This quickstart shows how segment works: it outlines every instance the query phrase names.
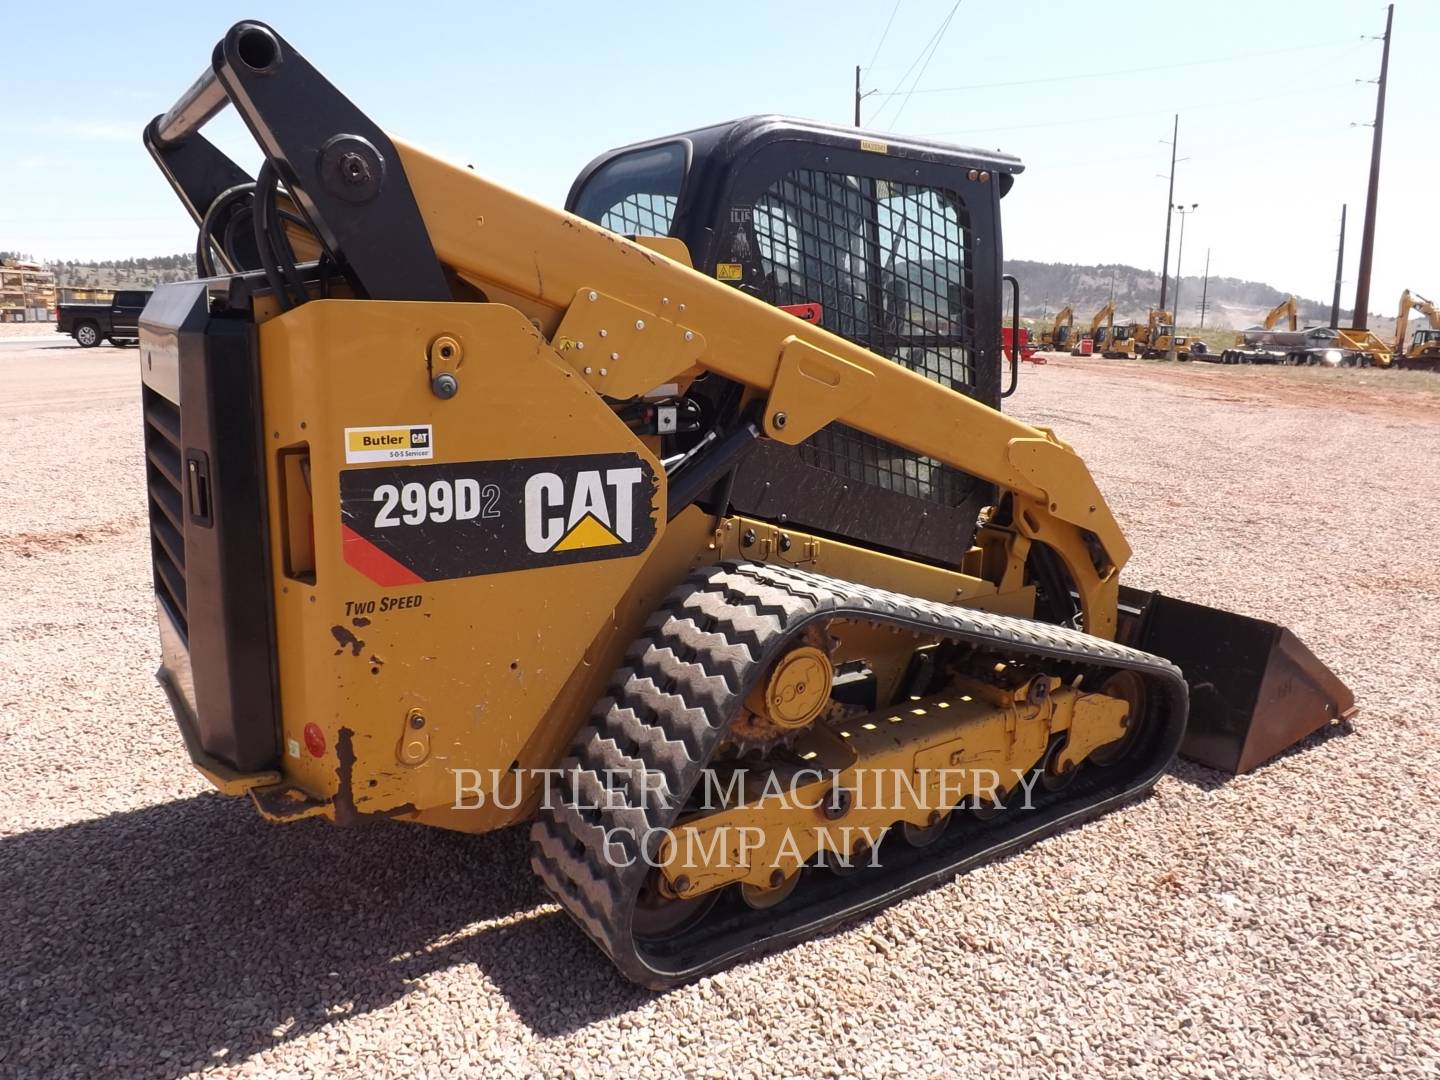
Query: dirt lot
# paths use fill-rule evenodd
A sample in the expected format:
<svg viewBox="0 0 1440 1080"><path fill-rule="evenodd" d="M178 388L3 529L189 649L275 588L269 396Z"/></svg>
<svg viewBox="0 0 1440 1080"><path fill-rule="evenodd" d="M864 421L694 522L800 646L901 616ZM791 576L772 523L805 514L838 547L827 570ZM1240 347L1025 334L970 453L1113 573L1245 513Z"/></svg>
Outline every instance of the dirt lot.
<svg viewBox="0 0 1440 1080"><path fill-rule="evenodd" d="M266 826L245 803L213 796L190 767L156 684L134 350L82 350L59 343L0 347L0 422L12 461L0 494L0 763L8 780L0 804L0 1075L169 1076L209 1067L247 1075L941 1075L1435 1075L1440 1066L1440 820L1432 785L1440 760L1440 576L1435 535L1440 499L1440 377L1064 360L1024 371L1014 412L1057 429L1085 455L1136 547L1128 582L1287 622L1353 685L1363 709L1356 723L1237 781L1179 763L1150 800L936 889L837 934L659 997L625 985L531 881L521 832L474 838L390 826L344 832L320 825Z"/></svg>

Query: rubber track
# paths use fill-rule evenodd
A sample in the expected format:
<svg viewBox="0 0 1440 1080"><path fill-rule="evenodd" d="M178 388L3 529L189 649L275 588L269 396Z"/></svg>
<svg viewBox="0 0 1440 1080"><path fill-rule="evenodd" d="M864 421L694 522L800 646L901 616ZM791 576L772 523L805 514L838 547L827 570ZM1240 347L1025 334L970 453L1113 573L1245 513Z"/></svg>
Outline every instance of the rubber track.
<svg viewBox="0 0 1440 1080"><path fill-rule="evenodd" d="M562 765L561 797L540 811L532 827L532 867L550 892L629 979L661 989L810 935L1147 793L1170 762L1183 735L1187 689L1178 669L1167 661L1075 630L918 599L786 567L741 562L699 569L672 592L632 645ZM653 857L752 684L810 621L850 615L974 643L1005 657L1138 670L1151 684L1151 737L1130 773L1115 765L1098 791L1059 799L1018 824L995 818L996 842L943 842L935 856L906 855L900 871L871 869L816 885L808 909L801 890L772 912L742 912L718 920L713 943L703 933L714 914L700 923L695 943L643 949L631 936L631 915L648 870L640 845Z"/></svg>

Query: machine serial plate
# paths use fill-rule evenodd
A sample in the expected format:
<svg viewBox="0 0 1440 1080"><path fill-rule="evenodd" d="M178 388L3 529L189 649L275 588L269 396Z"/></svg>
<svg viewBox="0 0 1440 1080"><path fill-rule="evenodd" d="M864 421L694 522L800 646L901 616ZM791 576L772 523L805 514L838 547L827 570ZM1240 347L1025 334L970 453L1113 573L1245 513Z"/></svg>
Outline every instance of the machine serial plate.
<svg viewBox="0 0 1440 1080"><path fill-rule="evenodd" d="M651 465L637 454L594 455L347 469L339 473L344 561L380 585L401 585L632 556L645 552L655 535L657 482Z"/></svg>

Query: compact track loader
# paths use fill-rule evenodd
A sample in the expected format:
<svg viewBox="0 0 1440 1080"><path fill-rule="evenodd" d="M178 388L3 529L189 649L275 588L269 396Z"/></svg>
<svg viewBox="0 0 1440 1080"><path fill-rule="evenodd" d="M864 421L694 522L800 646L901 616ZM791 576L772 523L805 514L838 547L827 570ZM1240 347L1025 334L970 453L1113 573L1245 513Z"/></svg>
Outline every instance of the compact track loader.
<svg viewBox="0 0 1440 1080"><path fill-rule="evenodd" d="M629 978L664 987L820 931L1144 795L1180 750L1221 769L1248 769L1354 708L1351 694L1296 639L1275 625L1120 586L1130 548L1084 463L1060 437L1000 412L1020 365L1002 365L1001 199L1022 169L1014 157L764 115L604 153L579 175L562 213L384 134L267 25L244 21L225 34L202 77L144 133L149 150L199 226L199 280L160 288L143 314L140 358L152 552L165 688L192 760L221 792L247 796L273 821L391 819L477 832L531 820L534 872ZM253 179L199 133L228 104L236 108L264 153ZM1019 286L1010 279L1010 324L1018 330Z"/></svg>

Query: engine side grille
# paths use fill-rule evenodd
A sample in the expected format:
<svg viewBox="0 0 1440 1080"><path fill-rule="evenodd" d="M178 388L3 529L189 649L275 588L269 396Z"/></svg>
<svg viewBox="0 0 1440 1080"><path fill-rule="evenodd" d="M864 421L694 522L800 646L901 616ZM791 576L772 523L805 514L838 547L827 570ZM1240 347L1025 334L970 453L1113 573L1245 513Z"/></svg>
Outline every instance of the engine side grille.
<svg viewBox="0 0 1440 1080"><path fill-rule="evenodd" d="M188 625L185 570L184 529L184 491L179 407L146 385L142 396L148 503L153 571L157 598L165 604L182 636L188 642Z"/></svg>

